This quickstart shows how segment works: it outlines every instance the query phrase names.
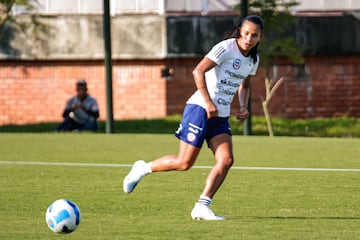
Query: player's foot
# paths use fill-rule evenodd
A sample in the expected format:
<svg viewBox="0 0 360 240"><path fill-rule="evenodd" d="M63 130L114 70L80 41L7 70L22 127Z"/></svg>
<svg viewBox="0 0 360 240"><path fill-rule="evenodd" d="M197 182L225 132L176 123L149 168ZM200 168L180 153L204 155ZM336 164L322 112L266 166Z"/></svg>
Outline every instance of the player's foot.
<svg viewBox="0 0 360 240"><path fill-rule="evenodd" d="M142 160L137 160L139 161L136 161L132 167L132 168L128 175L124 178L123 183L123 189L125 193L131 193L135 188L141 179L146 175L144 172L143 168L146 163L146 162Z"/></svg>
<svg viewBox="0 0 360 240"><path fill-rule="evenodd" d="M210 207L203 204L200 204L196 203L191 213L191 215L192 219L199 220L225 220L225 217L221 216L218 216L209 208Z"/></svg>

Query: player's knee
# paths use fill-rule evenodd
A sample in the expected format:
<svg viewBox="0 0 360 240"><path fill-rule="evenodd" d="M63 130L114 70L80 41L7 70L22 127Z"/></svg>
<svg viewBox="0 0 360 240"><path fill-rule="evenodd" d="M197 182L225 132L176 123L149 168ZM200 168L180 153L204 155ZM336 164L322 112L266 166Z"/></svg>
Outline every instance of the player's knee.
<svg viewBox="0 0 360 240"><path fill-rule="evenodd" d="M192 164L188 162L182 162L180 165L179 163L178 170L183 171L189 170L192 166Z"/></svg>
<svg viewBox="0 0 360 240"><path fill-rule="evenodd" d="M232 164L233 166L234 160L232 156L225 156L227 157L223 157L217 161L221 164L222 167L227 169L231 168Z"/></svg>
<svg viewBox="0 0 360 240"><path fill-rule="evenodd" d="M227 160L225 161L225 165L227 168L231 168L234 162L234 159L231 157L227 158Z"/></svg>
<svg viewBox="0 0 360 240"><path fill-rule="evenodd" d="M193 165L187 164L181 164L178 169L178 170L183 171L189 170L192 166Z"/></svg>

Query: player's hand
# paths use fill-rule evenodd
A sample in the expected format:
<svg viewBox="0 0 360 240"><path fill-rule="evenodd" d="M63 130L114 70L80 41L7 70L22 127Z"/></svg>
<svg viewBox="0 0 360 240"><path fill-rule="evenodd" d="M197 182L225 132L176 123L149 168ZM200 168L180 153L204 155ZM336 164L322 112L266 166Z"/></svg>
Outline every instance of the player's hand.
<svg viewBox="0 0 360 240"><path fill-rule="evenodd" d="M242 121L246 120L249 116L249 113L246 107L240 107L240 109L238 113L236 114L236 118L241 121Z"/></svg>
<svg viewBox="0 0 360 240"><path fill-rule="evenodd" d="M206 108L207 114L207 118L209 119L213 117L217 117L218 116L218 112L217 108L213 102L209 102L209 104L208 102Z"/></svg>

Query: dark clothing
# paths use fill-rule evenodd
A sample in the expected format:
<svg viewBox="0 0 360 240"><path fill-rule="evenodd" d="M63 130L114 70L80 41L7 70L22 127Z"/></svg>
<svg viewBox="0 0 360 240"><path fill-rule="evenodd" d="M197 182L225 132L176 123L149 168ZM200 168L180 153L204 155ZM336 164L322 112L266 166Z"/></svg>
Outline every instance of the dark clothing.
<svg viewBox="0 0 360 240"><path fill-rule="evenodd" d="M64 120L54 131L71 131L76 130L80 131L85 130L92 131L96 131L98 127L97 119L99 116L99 110L98 105L96 100L89 95L88 95L83 99L79 99L76 95L67 101L66 106L62 115ZM81 107L78 106L81 105Z"/></svg>
<svg viewBox="0 0 360 240"><path fill-rule="evenodd" d="M72 131L76 130L81 131L95 131L98 129L98 125L97 121L90 120L82 124L75 121L72 118L68 117L56 128L56 131Z"/></svg>

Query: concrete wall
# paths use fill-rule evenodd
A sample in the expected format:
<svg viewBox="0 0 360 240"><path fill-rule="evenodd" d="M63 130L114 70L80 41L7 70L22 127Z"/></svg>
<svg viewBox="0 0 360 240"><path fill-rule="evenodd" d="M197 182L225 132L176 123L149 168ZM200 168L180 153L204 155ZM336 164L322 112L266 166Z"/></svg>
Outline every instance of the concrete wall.
<svg viewBox="0 0 360 240"><path fill-rule="evenodd" d="M239 22L235 16L170 16L148 15L121 15L112 18L112 50L113 59L164 59L170 57L200 57L207 53L214 44L221 40L223 34ZM103 32L102 17L97 15L88 15L84 16L76 15L65 15L54 17L42 17L38 19L45 28L28 27L26 34L9 26L3 30L0 40L0 59L15 59L30 60L34 59L47 60L103 59L104 50L103 43ZM360 54L360 41L355 41L360 38L360 18L355 14L349 14L344 16L328 17L298 17L296 23L286 34L294 37L299 45L303 46L305 55L333 55ZM269 33L266 38L273 39L278 38L278 33ZM29 17L24 16L17 21L29 22Z"/></svg>
<svg viewBox="0 0 360 240"><path fill-rule="evenodd" d="M301 0L299 1L299 5L295 7L296 12L297 11L341 11L345 10L350 11L359 10L360 8L360 2L357 0L316 0L318 1L310 0Z"/></svg>
<svg viewBox="0 0 360 240"><path fill-rule="evenodd" d="M75 15L64 15L55 17L39 17L38 20L41 24L35 30L30 23L30 18L27 16L19 16L20 21L29 24L26 33L22 32L11 26L7 26L3 31L2 37L0 40L0 59L44 60L48 60L103 59L104 55L103 34L103 28L102 17L98 15L89 15L85 16ZM113 59L163 59L166 55L166 22L164 17L155 15L141 15L137 16L121 16L112 19L112 53Z"/></svg>

